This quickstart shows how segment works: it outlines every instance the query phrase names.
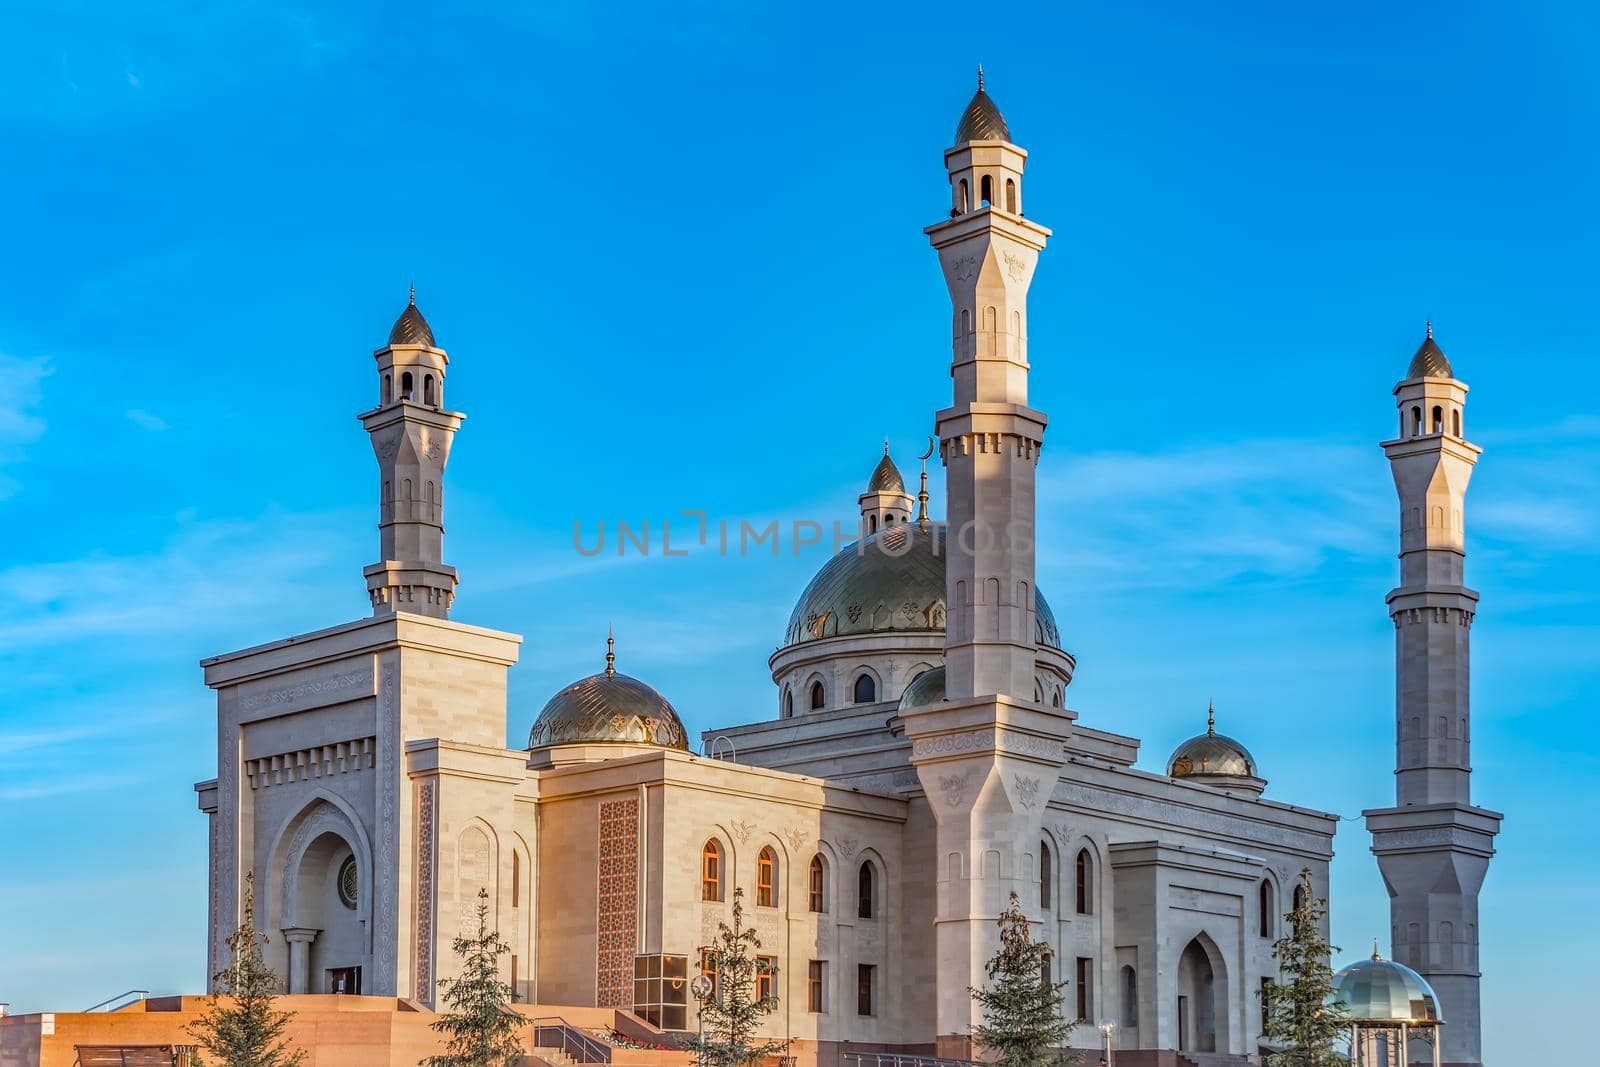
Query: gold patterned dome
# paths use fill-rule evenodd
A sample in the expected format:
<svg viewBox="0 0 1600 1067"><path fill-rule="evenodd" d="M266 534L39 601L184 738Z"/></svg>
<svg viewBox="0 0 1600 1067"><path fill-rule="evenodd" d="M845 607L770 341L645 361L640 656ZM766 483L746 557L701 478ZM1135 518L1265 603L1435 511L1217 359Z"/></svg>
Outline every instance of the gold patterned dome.
<svg viewBox="0 0 1600 1067"><path fill-rule="evenodd" d="M906 490L902 475L890 457L888 446L886 442L883 456L872 474L867 487L867 493L891 493L904 494Z"/></svg>
<svg viewBox="0 0 1600 1067"><path fill-rule="evenodd" d="M642 681L614 671L613 640L608 636L607 666L603 672L578 680L557 693L543 708L529 733L529 750L557 745L618 743L651 745L688 751L687 733L676 711L660 693Z"/></svg>
<svg viewBox="0 0 1600 1067"><path fill-rule="evenodd" d="M1011 141L1008 127L998 108L985 91L981 66L978 72L978 89L958 123L954 143L958 145L973 141Z"/></svg>
<svg viewBox="0 0 1600 1067"><path fill-rule="evenodd" d="M945 597L947 550L945 528L939 524L902 523L887 527L855 544L848 545L820 569L801 595L791 615L785 639L786 646L843 635L894 632L944 633L946 612ZM1060 650L1060 637L1052 610L1035 588L1036 639L1039 644Z"/></svg>
<svg viewBox="0 0 1600 1067"><path fill-rule="evenodd" d="M413 285L408 305L396 321L389 336L389 345L420 345L433 348L437 348L434 336L429 325L415 303L415 289Z"/></svg>
<svg viewBox="0 0 1600 1067"><path fill-rule="evenodd" d="M1375 947L1371 959L1359 961L1342 969L1335 975L1329 1001L1344 1004L1350 1022L1385 1025L1432 1026L1443 1022L1436 993L1425 979L1411 968L1397 962L1382 959Z"/></svg>
<svg viewBox="0 0 1600 1067"><path fill-rule="evenodd" d="M1437 378L1454 378L1453 370L1446 356L1433 338L1431 320L1427 325L1425 339L1411 360L1407 374L1408 379L1432 377Z"/></svg>
<svg viewBox="0 0 1600 1067"><path fill-rule="evenodd" d="M1169 759L1168 771L1169 777L1204 781L1211 778L1258 779L1256 763L1246 748L1238 741L1214 731L1214 705L1208 709L1208 728L1206 733L1192 738L1180 744Z"/></svg>

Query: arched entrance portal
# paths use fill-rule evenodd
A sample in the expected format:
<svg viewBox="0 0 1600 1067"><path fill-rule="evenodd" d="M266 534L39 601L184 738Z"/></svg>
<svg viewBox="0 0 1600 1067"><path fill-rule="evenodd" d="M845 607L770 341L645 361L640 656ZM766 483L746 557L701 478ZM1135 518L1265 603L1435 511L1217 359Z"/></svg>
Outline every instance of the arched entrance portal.
<svg viewBox="0 0 1600 1067"><path fill-rule="evenodd" d="M1179 959L1177 1016L1178 1030L1178 1047L1180 1051L1214 1052L1228 1050L1223 1000L1224 983L1219 967L1213 967L1214 952L1198 937L1189 942Z"/></svg>
<svg viewBox="0 0 1600 1067"><path fill-rule="evenodd" d="M275 851L282 872L276 917L287 951L286 985L290 993L368 993L377 991L382 977L371 973L371 855L363 831L336 800L324 796L312 802L284 828Z"/></svg>

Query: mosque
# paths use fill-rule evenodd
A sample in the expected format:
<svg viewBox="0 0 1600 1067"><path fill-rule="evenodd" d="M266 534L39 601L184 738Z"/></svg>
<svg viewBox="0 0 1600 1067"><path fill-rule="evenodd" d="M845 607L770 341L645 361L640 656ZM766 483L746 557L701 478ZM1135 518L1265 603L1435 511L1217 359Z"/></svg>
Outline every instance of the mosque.
<svg viewBox="0 0 1600 1067"><path fill-rule="evenodd" d="M886 450L858 500L862 537L826 562L798 597L771 666L772 718L708 731L696 752L672 703L607 651L603 667L550 697L524 745L507 743L507 680L522 638L451 619L457 575L443 555L444 470L463 418L444 397L450 361L413 298L376 354L373 405L361 414L379 467L379 560L364 569L372 616L203 661L218 702L218 777L195 786L209 825L209 974L220 969L250 871L271 963L292 993L353 992L436 1002L439 979L452 975L451 937L472 926L480 889L509 944L505 978L527 1003L625 1008L664 1032L695 1028L696 1005L687 987L738 889L771 969L762 991L777 999L765 1033L832 1064L842 1049L968 1058L977 1009L969 996L996 944L995 917L1015 892L1050 949L1047 977L1066 981L1073 1046L1100 1049L1108 1028L1118 1064L1225 1063L1259 1053L1262 983L1278 974L1271 951L1302 868L1325 897L1337 817L1268 795L1267 771L1211 721L1156 772L1136 767L1141 742L1100 726L1113 716L1070 707L1075 659L1034 573L1035 478L1048 418L1029 406L1028 287L1051 232L1024 211L1025 152L981 82L944 153L949 211L926 229L951 296L951 405L933 414L947 515L932 519L925 471L915 497ZM1444 1062L1478 1064L1477 895L1501 816L1471 806L1468 790L1468 638L1477 596L1462 584L1462 499L1478 450L1461 435L1466 393L1430 332L1395 391L1400 428L1386 444L1401 504L1401 585L1387 598L1397 635L1397 806L1366 813L1393 908L1393 955L1433 983L1444 1019Z"/></svg>

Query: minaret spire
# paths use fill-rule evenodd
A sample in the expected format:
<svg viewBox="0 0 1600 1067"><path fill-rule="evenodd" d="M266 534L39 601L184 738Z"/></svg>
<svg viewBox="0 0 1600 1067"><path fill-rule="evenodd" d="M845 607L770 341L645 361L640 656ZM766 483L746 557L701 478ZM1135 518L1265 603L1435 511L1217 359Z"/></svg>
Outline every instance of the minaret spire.
<svg viewBox="0 0 1600 1067"><path fill-rule="evenodd" d="M1214 700L1208 701L1208 717L1207 736L1215 736Z"/></svg>
<svg viewBox="0 0 1600 1067"><path fill-rule="evenodd" d="M454 436L465 416L443 408L444 381L449 361L415 302L415 288L412 284L407 305L392 328L387 344L375 352L380 385L380 405L359 416L368 431L380 470L380 561L364 569L374 614L406 612L447 618L457 582L456 570L442 562L443 475Z"/></svg>
<svg viewBox="0 0 1600 1067"><path fill-rule="evenodd" d="M1470 791L1470 636L1480 597L1464 584L1466 489L1481 450L1462 436L1467 389L1434 339L1430 319L1425 339L1393 393L1398 407L1399 435L1381 444L1389 460L1400 507L1400 583L1386 598L1396 640L1396 806L1364 812L1374 851L1391 899L1392 957L1428 978L1441 1000L1443 1061L1455 1066L1481 1063L1478 939L1478 898L1502 815L1473 806Z"/></svg>
<svg viewBox="0 0 1600 1067"><path fill-rule="evenodd" d="M616 675L614 664L616 658L614 652L614 628L608 623L607 651L605 657L606 666L604 673L609 677Z"/></svg>

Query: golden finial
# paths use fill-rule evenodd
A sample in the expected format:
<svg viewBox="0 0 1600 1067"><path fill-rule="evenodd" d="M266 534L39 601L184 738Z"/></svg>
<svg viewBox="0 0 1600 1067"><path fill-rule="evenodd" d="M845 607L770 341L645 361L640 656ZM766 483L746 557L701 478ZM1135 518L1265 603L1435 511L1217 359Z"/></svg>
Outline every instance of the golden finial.
<svg viewBox="0 0 1600 1067"><path fill-rule="evenodd" d="M921 465L920 486L918 497L919 505L917 519L919 526L926 530L930 522L927 507L929 499L926 464L928 459L932 455L935 448L935 439L930 436L927 450L919 457Z"/></svg>
<svg viewBox="0 0 1600 1067"><path fill-rule="evenodd" d="M415 287L414 282L410 286L410 290L408 306L415 306Z"/></svg>
<svg viewBox="0 0 1600 1067"><path fill-rule="evenodd" d="M1433 338L1432 323L1431 318L1427 320L1426 327L1426 338L1430 340Z"/></svg>
<svg viewBox="0 0 1600 1067"><path fill-rule="evenodd" d="M615 660L614 649L614 630L611 624L608 623L607 651L605 657L606 662L605 675L609 677L616 674L614 664Z"/></svg>
<svg viewBox="0 0 1600 1067"><path fill-rule="evenodd" d="M890 441L887 435L884 439L884 455L887 457L890 453Z"/></svg>
<svg viewBox="0 0 1600 1067"><path fill-rule="evenodd" d="M1208 702L1208 725L1207 736L1215 736L1214 698Z"/></svg>
<svg viewBox="0 0 1600 1067"><path fill-rule="evenodd" d="M1378 939L1374 936L1373 944L1372 960L1377 961L1381 960L1382 958L1379 952L1378 943Z"/></svg>
<svg viewBox="0 0 1600 1067"><path fill-rule="evenodd" d="M984 74L982 65L980 63L977 70L978 78L978 90L983 92L984 86Z"/></svg>

